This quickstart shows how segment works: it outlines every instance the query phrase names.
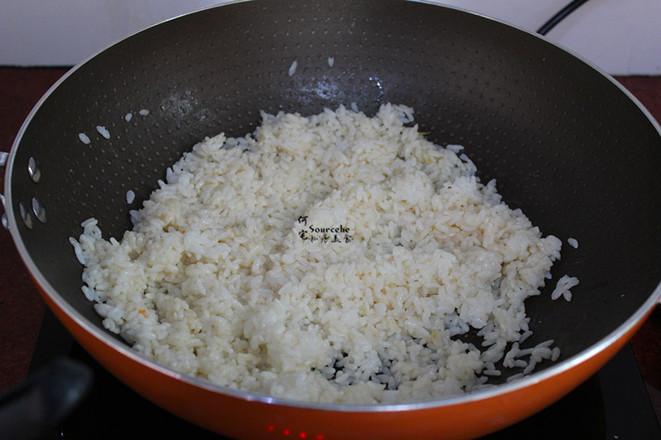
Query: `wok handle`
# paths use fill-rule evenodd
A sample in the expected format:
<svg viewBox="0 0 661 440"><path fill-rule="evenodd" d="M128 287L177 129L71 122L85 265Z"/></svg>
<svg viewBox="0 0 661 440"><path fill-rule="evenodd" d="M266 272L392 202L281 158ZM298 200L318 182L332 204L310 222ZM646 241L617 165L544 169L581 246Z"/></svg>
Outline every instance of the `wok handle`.
<svg viewBox="0 0 661 440"><path fill-rule="evenodd" d="M0 193L0 201L2 205L3 210L1 218L2 222L2 226L7 230L9 229L8 219L6 213L5 211L4 213L5 205L5 199L4 194Z"/></svg>
<svg viewBox="0 0 661 440"><path fill-rule="evenodd" d="M0 193L0 200L2 204L3 211L2 216L2 224L4 228L8 230L8 222L6 214L4 211L5 205L5 201L4 194ZM4 173L9 155L9 153L5 152L0 152L0 172Z"/></svg>
<svg viewBox="0 0 661 440"><path fill-rule="evenodd" d="M22 383L11 388L0 395L0 439L28 439L35 438L53 428L75 409L90 390L93 379L93 374L89 367L76 361L62 357L54 361L27 379Z"/></svg>

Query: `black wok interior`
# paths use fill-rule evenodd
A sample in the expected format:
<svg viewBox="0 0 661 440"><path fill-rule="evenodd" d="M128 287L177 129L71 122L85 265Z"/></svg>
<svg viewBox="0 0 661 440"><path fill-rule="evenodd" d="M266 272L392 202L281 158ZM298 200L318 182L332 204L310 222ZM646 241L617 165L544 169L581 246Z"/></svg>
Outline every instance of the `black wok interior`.
<svg viewBox="0 0 661 440"><path fill-rule="evenodd" d="M90 217L98 218L105 235L119 238L130 225L125 193L130 189L137 194L133 209L154 190L168 167L202 138L222 132L241 137L261 123L259 112L291 111L307 115L353 102L369 115L385 102L412 105L421 131L440 144L463 144L484 182L496 178L500 192L511 207L522 209L545 234L554 234L563 240L563 259L554 266L553 279L539 296L526 302L535 336L528 343L554 338L566 358L585 349L618 327L647 300L660 282L661 254L660 200L661 136L644 112L608 78L571 55L536 36L484 18L449 8L396 0L283 0L246 2L209 9L160 24L116 44L80 66L55 89L36 112L20 140L12 170L11 199L16 213L20 202L29 207L33 196L41 201L48 215L45 224L37 219L29 230L17 216L18 230L33 261L57 292L93 323L101 322L81 292L81 269L67 238L81 234L80 222ZM556 279L565 274L581 278L571 303L549 300ZM35 184L26 172L29 158L37 159L42 178ZM112 136L107 141L94 128L103 125ZM565 244L568 237L575 237L580 245L577 250ZM77 138L82 131L92 140L88 146ZM293 75L288 74L294 60L298 64ZM134 116L128 123L123 117L130 112Z"/></svg>

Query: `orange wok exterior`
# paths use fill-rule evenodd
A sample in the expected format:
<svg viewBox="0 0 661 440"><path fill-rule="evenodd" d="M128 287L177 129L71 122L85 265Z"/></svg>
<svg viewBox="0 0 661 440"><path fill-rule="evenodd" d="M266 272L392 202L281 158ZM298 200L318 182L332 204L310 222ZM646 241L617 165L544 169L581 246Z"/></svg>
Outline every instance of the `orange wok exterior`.
<svg viewBox="0 0 661 440"><path fill-rule="evenodd" d="M294 404L273 403L251 400L224 393L168 370L156 368L135 355L127 355L95 335L54 301L40 287L40 292L50 308L73 336L97 361L128 386L155 404L188 421L217 433L237 439L308 439L312 440L381 439L470 439L491 433L516 423L554 403L594 374L623 347L645 321L640 320L601 350L570 367L532 382L484 397L447 404L439 403L433 406L402 410L385 408L362 410L356 406L346 410L329 410Z"/></svg>

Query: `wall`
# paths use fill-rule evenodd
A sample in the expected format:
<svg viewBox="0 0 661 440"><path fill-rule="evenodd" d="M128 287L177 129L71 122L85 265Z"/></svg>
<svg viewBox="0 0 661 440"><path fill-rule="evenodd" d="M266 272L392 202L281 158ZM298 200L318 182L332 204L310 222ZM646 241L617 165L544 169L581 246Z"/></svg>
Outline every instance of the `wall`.
<svg viewBox="0 0 661 440"><path fill-rule="evenodd" d="M187 12L226 2L225 0L0 0L0 65L37 66L60 66L77 64L116 41L147 26ZM549 39L590 61L610 74L619 75L630 74L661 75L661 0L590 0L562 22L547 35ZM436 0L429 2L442 3L487 15L534 32L550 17L567 4L568 0Z"/></svg>

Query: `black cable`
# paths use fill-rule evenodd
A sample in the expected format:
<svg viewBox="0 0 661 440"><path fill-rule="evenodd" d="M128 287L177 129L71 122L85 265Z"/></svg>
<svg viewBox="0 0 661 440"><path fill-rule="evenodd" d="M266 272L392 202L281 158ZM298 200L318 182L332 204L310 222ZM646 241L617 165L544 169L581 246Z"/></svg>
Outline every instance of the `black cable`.
<svg viewBox="0 0 661 440"><path fill-rule="evenodd" d="M573 0L561 10L552 17L544 24L536 32L541 35L545 35L554 27L561 21L583 4L589 0Z"/></svg>

